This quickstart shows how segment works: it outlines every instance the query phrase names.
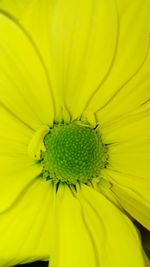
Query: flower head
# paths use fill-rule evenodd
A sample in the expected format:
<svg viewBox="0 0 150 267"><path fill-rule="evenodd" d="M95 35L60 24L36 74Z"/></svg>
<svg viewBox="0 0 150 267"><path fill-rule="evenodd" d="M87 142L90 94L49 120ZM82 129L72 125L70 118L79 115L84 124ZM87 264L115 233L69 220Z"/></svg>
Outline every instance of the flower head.
<svg viewBox="0 0 150 267"><path fill-rule="evenodd" d="M140 243L138 232L128 217L128 214L150 229L150 169L149 165L150 149L150 106L149 102L150 92L150 60L149 45L150 23L150 0L141 1L87 0L62 0L34 0L23 2L17 0L13 3L8 0L0 0L0 112L0 218L0 267L38 260L50 260L50 267L121 267L144 267L148 264Z"/></svg>

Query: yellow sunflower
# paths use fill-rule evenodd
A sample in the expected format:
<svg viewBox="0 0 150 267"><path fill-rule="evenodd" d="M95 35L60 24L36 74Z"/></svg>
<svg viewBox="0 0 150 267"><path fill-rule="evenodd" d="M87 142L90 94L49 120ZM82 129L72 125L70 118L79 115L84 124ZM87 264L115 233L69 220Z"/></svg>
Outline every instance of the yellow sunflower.
<svg viewBox="0 0 150 267"><path fill-rule="evenodd" d="M141 246L139 235L129 216L134 218L150 230L150 101L150 58L149 47L150 25L150 0L143 0L29 0L0 0L0 161L0 267L12 266L19 263L30 262L37 260L49 260L49 267L147 267L149 263L145 256Z"/></svg>

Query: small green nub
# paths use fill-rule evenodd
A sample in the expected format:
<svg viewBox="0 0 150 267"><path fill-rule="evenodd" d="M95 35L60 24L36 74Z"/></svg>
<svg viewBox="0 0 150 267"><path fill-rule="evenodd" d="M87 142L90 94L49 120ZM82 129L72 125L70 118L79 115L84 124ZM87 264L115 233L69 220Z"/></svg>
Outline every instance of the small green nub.
<svg viewBox="0 0 150 267"><path fill-rule="evenodd" d="M43 172L43 176L48 180L59 181L74 185L78 182L87 183L95 177L99 176L101 170L106 164L106 146L102 142L101 138L97 130L87 126L73 122L65 125L55 125L45 137L44 142L46 150L42 155Z"/></svg>

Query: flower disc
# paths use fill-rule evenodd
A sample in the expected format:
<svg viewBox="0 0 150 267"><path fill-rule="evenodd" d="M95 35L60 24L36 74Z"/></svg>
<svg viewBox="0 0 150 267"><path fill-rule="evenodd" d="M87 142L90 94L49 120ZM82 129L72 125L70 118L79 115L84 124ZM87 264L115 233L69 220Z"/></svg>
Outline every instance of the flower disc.
<svg viewBox="0 0 150 267"><path fill-rule="evenodd" d="M43 154L43 174L46 179L60 180L69 184L75 184L78 182L86 183L95 177L99 176L100 169L103 168L106 162L106 155L105 157L106 148L102 141L100 136L97 130L83 124L73 122L69 124L61 124L55 125L45 137L44 142L46 150Z"/></svg>

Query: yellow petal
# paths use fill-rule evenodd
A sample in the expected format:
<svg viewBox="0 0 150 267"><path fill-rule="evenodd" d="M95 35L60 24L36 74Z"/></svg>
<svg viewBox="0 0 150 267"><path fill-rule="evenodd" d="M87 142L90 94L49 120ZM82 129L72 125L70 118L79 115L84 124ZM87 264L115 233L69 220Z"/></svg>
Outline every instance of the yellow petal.
<svg viewBox="0 0 150 267"><path fill-rule="evenodd" d="M150 184L149 177L147 178L144 177L144 172L142 176L133 175L129 174L130 170L130 169L123 172L109 169L104 172L103 173L103 177L109 179L109 180L112 184L111 190L114 192L114 195L116 199L125 210L133 217L147 228L150 229L150 193L149 195L150 189ZM137 162L138 167L140 163Z"/></svg>
<svg viewBox="0 0 150 267"><path fill-rule="evenodd" d="M116 53L111 70L105 81L94 96L86 112L99 111L97 114L100 123L111 121L113 117L121 115L133 110L149 98L150 94L149 86L150 68L150 57L148 49L149 45L150 23L150 1L136 0L138 1L117 1L119 21L119 26L118 43Z"/></svg>
<svg viewBox="0 0 150 267"><path fill-rule="evenodd" d="M23 14L26 10L26 9L29 5L31 2L31 0L19 1L21 0L0 0L0 9L4 10L6 12L11 14L11 15L16 17L17 18L18 18L23 15Z"/></svg>
<svg viewBox="0 0 150 267"><path fill-rule="evenodd" d="M109 168L115 171L139 177L143 177L141 179L145 178L146 179L150 181L150 176L149 178L150 170L149 162L150 156L150 140L148 139L149 140L144 140L132 141L124 143L114 145L113 144L109 150L109 164L108 168Z"/></svg>
<svg viewBox="0 0 150 267"><path fill-rule="evenodd" d="M30 160L27 153L28 144L31 139L33 132L26 124L19 120L2 106L0 106L0 166L0 212L5 210L12 205L18 196L24 189L26 187L31 183L33 179L41 173L41 165L36 165L35 160Z"/></svg>
<svg viewBox="0 0 150 267"><path fill-rule="evenodd" d="M29 37L27 35L16 23L9 18L2 14L0 14L0 30L1 34L0 43L0 59L1 57L0 66L0 101L6 109L7 109L19 119L28 125L31 129L36 129L43 124L47 124L53 122L53 117L54 111L49 80L41 58Z"/></svg>
<svg viewBox="0 0 150 267"><path fill-rule="evenodd" d="M111 124L112 125L115 120L120 119L120 121L124 115L124 117L127 115L133 112L137 113L141 111L144 106L150 105L149 101L150 97L150 92L149 88L150 82L150 48L149 46L148 54L143 66L137 74L120 90L118 94L114 95L114 96L109 103L105 106L97 113L97 117L101 119L101 123L102 123L104 128L107 124Z"/></svg>
<svg viewBox="0 0 150 267"><path fill-rule="evenodd" d="M149 163L150 155L150 138L149 140L150 132L150 106L148 102L143 105L136 111L129 114L123 117L117 119L111 123L107 123L102 131L105 142L109 144L109 164L106 170L107 175L103 172L103 177L109 180L113 185L112 190L122 206L127 210L127 212L147 228L150 229L150 175L150 167Z"/></svg>
<svg viewBox="0 0 150 267"><path fill-rule="evenodd" d="M56 226L57 230L56 237L56 250L55 255L51 254L51 267L75 267L77 266L88 267L100 266L104 267L125 267L129 266L136 267L145 267L143 253L138 234L135 228L129 219L122 213L109 201L101 194L93 189L86 186L82 186L77 193L72 194L69 188L65 188L64 193L57 199L57 215Z"/></svg>
<svg viewBox="0 0 150 267"><path fill-rule="evenodd" d="M43 143L44 137L49 131L49 127L46 125L44 125L38 129L33 135L29 143L28 148L28 154L32 160L33 159L40 160L41 156L41 151L45 150L44 141Z"/></svg>
<svg viewBox="0 0 150 267"><path fill-rule="evenodd" d="M10 207L19 197L25 189L26 188L30 185L35 178L40 175L41 171L41 167L40 164L35 164L35 162L28 159L27 155L26 155L19 153L16 155L16 151L13 155L13 152L10 153L10 150L14 148L13 147L9 142L9 150L7 147L3 156L1 153L0 158L1 167L0 170L0 211L4 211ZM15 147L17 147L16 143L15 142Z"/></svg>
<svg viewBox="0 0 150 267"><path fill-rule="evenodd" d="M92 0L85 0L81 1L77 0L69 1L70 0L58 1L32 1L31 4L20 18L20 23L25 27L36 43L45 62L49 72L58 109L65 105L74 117L80 116L91 96L95 90L106 76L112 62L116 46L117 36L117 28L118 24L116 7L113 0L104 1Z"/></svg>
<svg viewBox="0 0 150 267"><path fill-rule="evenodd" d="M50 187L50 184L41 179L37 179L20 197L14 206L9 210L0 215L0 255L0 267L4 267L15 266L13 265L40 260L49 260L50 253L51 231L52 210L51 208L53 201L52 197L53 197L52 187Z"/></svg>
<svg viewBox="0 0 150 267"><path fill-rule="evenodd" d="M123 116L122 116L115 120L112 120L112 122L106 124L101 126L101 130L103 134L103 138L105 139L105 143L112 144L114 144L114 148L116 143L120 145L125 142L129 142L131 143L135 141L136 141L137 145L137 147L139 147L142 140L149 140L150 132L150 102L148 102L140 106L139 111L132 112Z"/></svg>
<svg viewBox="0 0 150 267"><path fill-rule="evenodd" d="M3 139L8 140L8 142L12 140L12 141L16 141L17 145L22 144L27 145L33 133L33 130L25 123L20 119L16 118L17 117L13 114L5 107L1 104L0 105L0 137L1 141ZM14 154L15 152L15 146L14 148ZM5 143L4 146L5 148Z"/></svg>

